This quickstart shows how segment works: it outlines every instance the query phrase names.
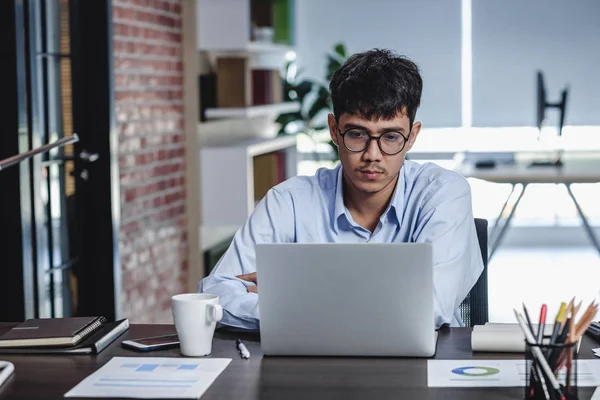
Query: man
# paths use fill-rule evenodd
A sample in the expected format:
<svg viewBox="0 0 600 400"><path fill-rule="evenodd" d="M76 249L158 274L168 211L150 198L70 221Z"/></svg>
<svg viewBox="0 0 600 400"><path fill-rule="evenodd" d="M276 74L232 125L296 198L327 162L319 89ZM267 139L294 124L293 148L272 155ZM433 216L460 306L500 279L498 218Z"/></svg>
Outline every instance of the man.
<svg viewBox="0 0 600 400"><path fill-rule="evenodd" d="M433 248L435 326L462 326L458 307L477 280L483 269L472 213L470 186L461 175L430 163L422 165L404 159L421 130L421 123L414 121L422 92L422 80L417 66L408 59L388 51L375 49L351 57L334 75L330 84L334 115L328 115L330 136L339 149L340 163L335 169L320 169L311 177L300 176L292 178L274 187L257 206L245 225L237 232L231 245L210 275L200 282L199 291L219 295L224 311L222 324L238 328L259 329L258 302L260 277L255 276L255 244L277 242L319 242L372 243L417 242L431 243Z"/></svg>

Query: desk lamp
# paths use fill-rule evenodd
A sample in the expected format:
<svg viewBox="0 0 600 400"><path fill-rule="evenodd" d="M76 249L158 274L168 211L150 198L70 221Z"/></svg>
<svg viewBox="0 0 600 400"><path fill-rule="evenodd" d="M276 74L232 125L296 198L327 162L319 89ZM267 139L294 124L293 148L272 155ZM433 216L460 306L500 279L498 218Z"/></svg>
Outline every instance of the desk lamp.
<svg viewBox="0 0 600 400"><path fill-rule="evenodd" d="M54 148L55 148L80 141L77 134L73 134L72 136L62 138L52 143L47 144L20 154L10 157L0 161L0 171L9 167L17 164L38 154L46 152Z"/></svg>

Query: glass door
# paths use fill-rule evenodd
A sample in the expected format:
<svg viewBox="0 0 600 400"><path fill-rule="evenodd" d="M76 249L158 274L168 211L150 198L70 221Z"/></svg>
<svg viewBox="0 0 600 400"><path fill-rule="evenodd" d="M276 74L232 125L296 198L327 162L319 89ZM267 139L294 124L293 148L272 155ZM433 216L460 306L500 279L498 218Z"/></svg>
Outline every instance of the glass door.
<svg viewBox="0 0 600 400"><path fill-rule="evenodd" d="M34 178L34 184L38 185L41 199L41 231L36 235L38 260L37 264L39 317L67 317L77 314L77 277L76 272L78 260L77 244L73 241L77 236L75 220L76 189L75 176L74 145L67 145L43 154L41 158L39 181ZM32 50L36 59L35 67L38 78L38 110L42 128L40 132L41 143L48 143L73 134L71 57L70 50L70 33L69 0L37 0L30 3L34 23L30 31L35 38Z"/></svg>
<svg viewBox="0 0 600 400"><path fill-rule="evenodd" d="M7 52L0 66L0 97L6 105L3 109L4 130L0 138L0 160L77 133L79 142L38 155L0 172L0 225L7 234L0 247L3 258L0 264L0 301L12 307L0 307L0 321L17 321L29 318L47 318L89 315L102 315L111 321L117 317L120 291L120 269L118 249L119 209L117 134L115 127L113 93L111 0L1 0L0 5L0 41Z"/></svg>

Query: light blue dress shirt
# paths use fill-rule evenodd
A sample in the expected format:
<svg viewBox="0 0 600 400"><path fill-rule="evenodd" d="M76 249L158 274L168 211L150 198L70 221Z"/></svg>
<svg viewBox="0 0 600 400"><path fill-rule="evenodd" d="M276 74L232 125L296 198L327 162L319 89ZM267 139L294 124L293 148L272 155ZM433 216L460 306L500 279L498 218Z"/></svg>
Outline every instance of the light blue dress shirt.
<svg viewBox="0 0 600 400"><path fill-rule="evenodd" d="M221 324L232 327L259 330L258 293L247 293L247 286L254 284L240 280L235 276L255 272L255 244L262 243L300 242L305 243L381 243L410 242L431 243L433 248L434 308L436 328L446 324L462 326L458 307L482 273L483 265L473 219L470 187L466 179L457 173L430 163L421 164L407 160L401 169L399 179L390 202L375 230L371 232L355 223L343 201L341 163L334 169L321 168L312 176L300 176L294 177L272 188L256 207L246 223L236 234L231 245L209 276L200 281L197 291L219 295L224 312Z"/></svg>

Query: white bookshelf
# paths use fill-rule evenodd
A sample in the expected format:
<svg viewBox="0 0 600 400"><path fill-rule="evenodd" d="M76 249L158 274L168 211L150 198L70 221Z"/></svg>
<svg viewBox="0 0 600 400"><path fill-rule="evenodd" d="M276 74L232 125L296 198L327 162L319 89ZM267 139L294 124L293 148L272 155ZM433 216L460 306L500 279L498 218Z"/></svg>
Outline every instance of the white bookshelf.
<svg viewBox="0 0 600 400"><path fill-rule="evenodd" d="M287 53L294 51L293 47L284 44L258 41L253 41L251 37L251 0L197 0L197 45L199 51L206 52L210 63L214 68L217 57L244 57L249 59L249 69L278 69L283 66Z"/></svg>
<svg viewBox="0 0 600 400"><path fill-rule="evenodd" d="M202 49L205 51L214 56L249 56L257 54L273 54L281 56L285 56L289 52L294 51L294 48L290 46L282 44L265 42L250 42L239 45L241 47L231 48L214 48Z"/></svg>
<svg viewBox="0 0 600 400"><path fill-rule="evenodd" d="M285 46L275 44L251 41L251 0L197 0L197 45L199 51L221 51L280 52L290 50Z"/></svg>
<svg viewBox="0 0 600 400"><path fill-rule="evenodd" d="M250 41L251 19L250 14L250 0L197 0L197 40L198 50L239 50L245 47Z"/></svg>
<svg viewBox="0 0 600 400"><path fill-rule="evenodd" d="M208 226L241 226L251 214L255 207L254 184L254 172L253 157L277 151L285 151L285 179L297 175L297 138L293 136L279 136L271 139L250 139L229 144L211 145L200 147L200 167L202 202L201 206L202 224Z"/></svg>
<svg viewBox="0 0 600 400"><path fill-rule="evenodd" d="M281 69L284 64L289 53L295 51L292 47L285 45L273 43L250 42L237 49L211 49L206 51L210 65L215 68L218 57L242 57L248 59L248 67L250 70L261 69Z"/></svg>
<svg viewBox="0 0 600 400"><path fill-rule="evenodd" d="M301 105L297 102L286 102L282 103L272 104L254 106L239 108L207 108L205 111L206 120L230 118L251 118L263 116L271 116L275 119L280 114L299 111Z"/></svg>

